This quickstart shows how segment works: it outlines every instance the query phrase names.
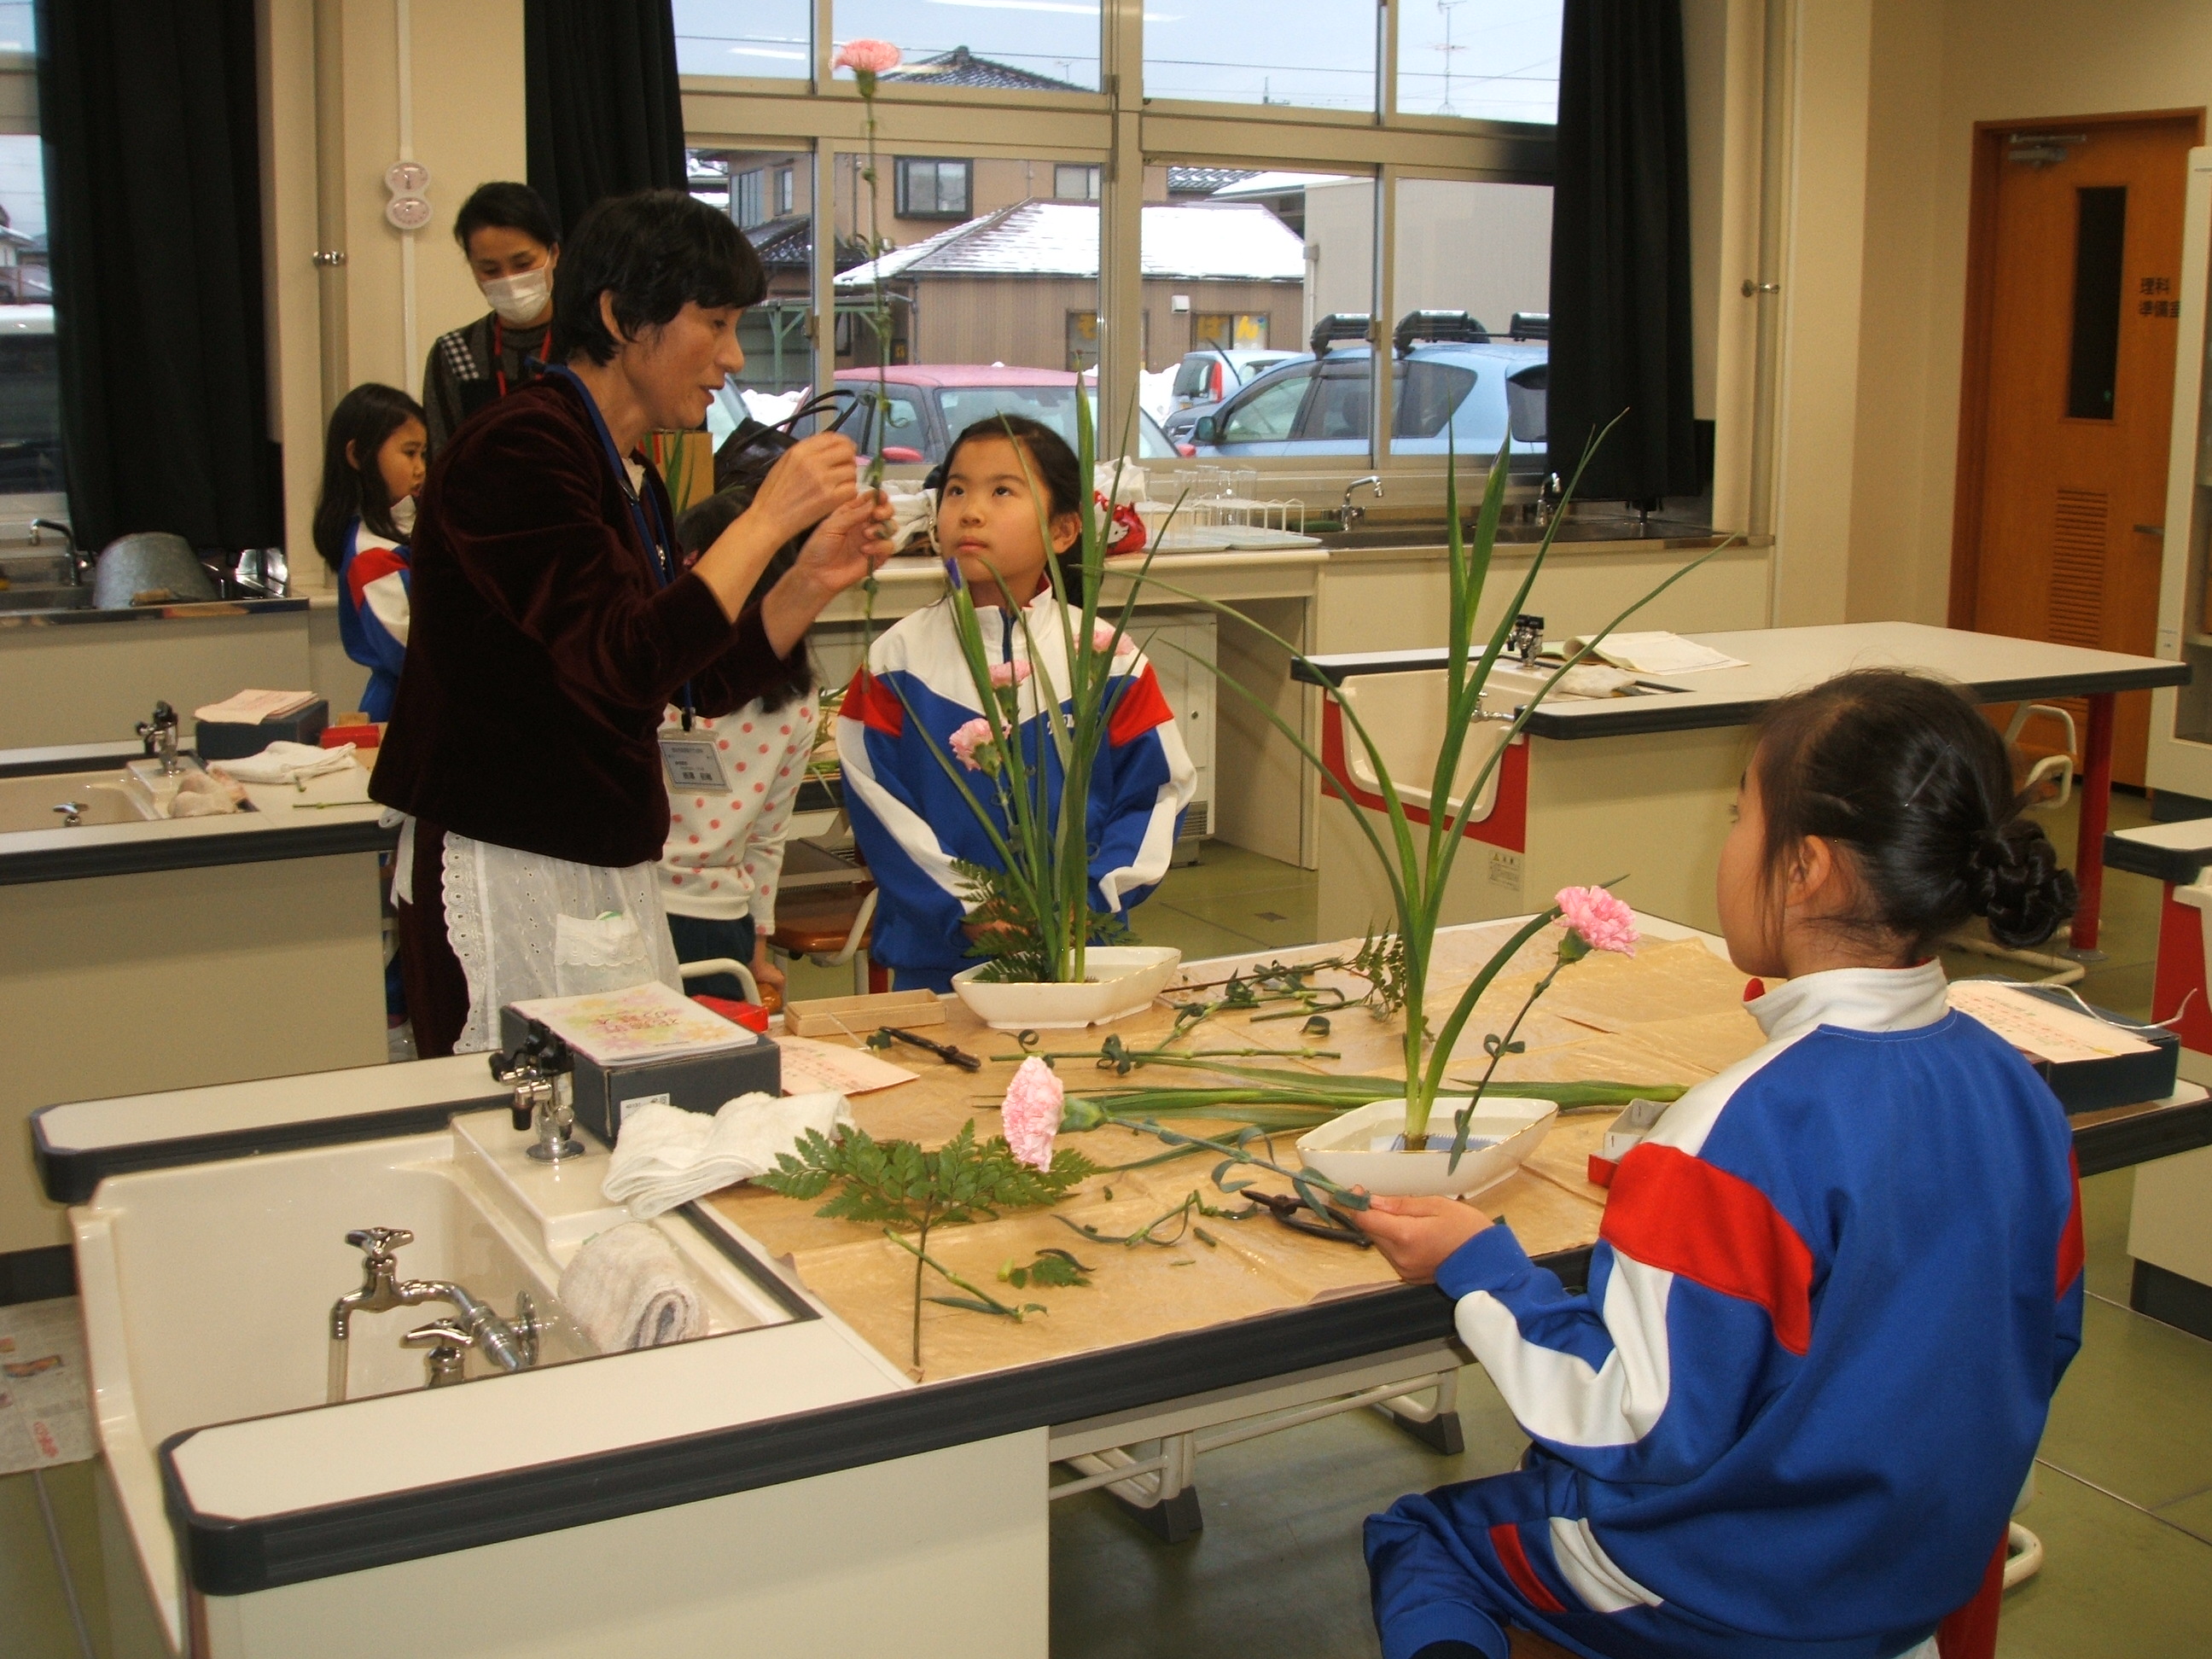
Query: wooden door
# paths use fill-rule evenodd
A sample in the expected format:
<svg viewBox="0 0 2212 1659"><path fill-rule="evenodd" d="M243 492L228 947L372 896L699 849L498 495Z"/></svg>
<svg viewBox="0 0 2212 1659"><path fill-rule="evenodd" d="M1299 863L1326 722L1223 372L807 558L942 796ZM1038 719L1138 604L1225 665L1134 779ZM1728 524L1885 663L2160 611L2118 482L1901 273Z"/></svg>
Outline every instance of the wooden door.
<svg viewBox="0 0 2212 1659"><path fill-rule="evenodd" d="M2176 339L2186 154L2202 133L2202 112L1992 125L1978 128L1951 623L1984 632L2150 655L2154 645ZM2120 698L2113 774L2119 782L2144 782L2149 694Z"/></svg>

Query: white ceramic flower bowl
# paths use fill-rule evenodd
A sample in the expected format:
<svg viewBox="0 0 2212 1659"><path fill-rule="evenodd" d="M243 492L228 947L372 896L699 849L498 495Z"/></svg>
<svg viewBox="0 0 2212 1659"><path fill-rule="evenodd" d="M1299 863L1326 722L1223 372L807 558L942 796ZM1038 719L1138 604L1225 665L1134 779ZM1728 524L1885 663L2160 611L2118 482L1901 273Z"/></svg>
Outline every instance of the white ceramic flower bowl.
<svg viewBox="0 0 2212 1659"><path fill-rule="evenodd" d="M1181 951L1171 947L1095 946L1086 950L1085 981L1054 983L1006 982L981 980L986 963L954 975L951 987L970 1011L993 1028L1006 1030L1074 1029L1109 1022L1145 1009L1173 979L1182 963Z"/></svg>
<svg viewBox="0 0 2212 1659"><path fill-rule="evenodd" d="M1305 1133L1296 1144L1303 1164L1342 1186L1391 1196L1465 1196L1483 1191L1511 1176L1535 1150L1557 1120L1557 1106L1540 1100L1497 1099L1483 1102L1470 1120L1468 1145L1455 1170L1448 1168L1456 1115L1467 1106L1468 1096L1437 1097L1430 1119L1430 1151L1407 1152L1391 1148L1404 1133L1406 1102L1401 1098L1378 1101L1355 1109Z"/></svg>

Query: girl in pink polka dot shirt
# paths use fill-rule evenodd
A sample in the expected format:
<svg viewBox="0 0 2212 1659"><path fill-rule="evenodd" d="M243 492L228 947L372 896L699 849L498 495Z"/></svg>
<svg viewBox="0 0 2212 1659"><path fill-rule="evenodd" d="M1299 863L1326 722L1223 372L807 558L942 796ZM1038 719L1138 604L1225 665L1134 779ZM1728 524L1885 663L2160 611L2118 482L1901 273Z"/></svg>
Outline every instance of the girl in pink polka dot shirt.
<svg viewBox="0 0 2212 1659"><path fill-rule="evenodd" d="M763 992L782 989L784 976L768 951L789 820L815 740L818 715L812 666L802 653L800 665L754 702L719 718L696 717L688 734L675 708L665 709L661 738L711 744L722 787L670 785L670 830L658 871L659 893L679 963L726 957L748 963ZM712 495L687 512L676 526L678 542L688 550L710 544L741 507L750 491L741 489ZM689 992L741 1000L744 988L732 975L718 975L685 982ZM769 564L763 586L779 575L793 549L785 549Z"/></svg>
<svg viewBox="0 0 2212 1659"><path fill-rule="evenodd" d="M690 962L726 957L749 963L763 988L782 987L783 975L770 961L766 941L775 925L775 893L783 862L786 832L815 738L818 714L811 688L779 708L770 709L763 699L717 720L696 718L691 738L714 741L727 787L724 792L671 791L671 830L659 869L659 890L679 961ZM738 998L744 994L734 976L718 975L686 982L690 992ZM663 736L684 736L677 711L670 709Z"/></svg>

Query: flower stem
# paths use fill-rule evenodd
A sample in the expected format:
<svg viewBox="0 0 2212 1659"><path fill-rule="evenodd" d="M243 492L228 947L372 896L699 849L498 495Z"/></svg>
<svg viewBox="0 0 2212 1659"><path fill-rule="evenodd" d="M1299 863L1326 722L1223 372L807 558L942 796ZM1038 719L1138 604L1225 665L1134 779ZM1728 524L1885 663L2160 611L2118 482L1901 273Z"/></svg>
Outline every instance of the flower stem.
<svg viewBox="0 0 2212 1659"><path fill-rule="evenodd" d="M1455 1136L1447 1168L1449 1172L1455 1172L1467 1146L1471 1118L1520 1026L1539 998L1547 990L1566 962L1563 955L1531 991L1504 1036L1494 1043L1489 1064L1464 1108L1456 1115Z"/></svg>

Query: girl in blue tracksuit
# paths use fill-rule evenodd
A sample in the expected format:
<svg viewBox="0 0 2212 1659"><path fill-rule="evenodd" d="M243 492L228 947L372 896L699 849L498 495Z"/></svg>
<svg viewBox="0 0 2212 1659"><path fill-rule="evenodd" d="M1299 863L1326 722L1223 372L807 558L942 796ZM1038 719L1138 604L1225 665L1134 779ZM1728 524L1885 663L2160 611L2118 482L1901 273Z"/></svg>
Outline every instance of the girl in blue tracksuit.
<svg viewBox="0 0 2212 1659"><path fill-rule="evenodd" d="M1730 956L1743 970L1782 983L1747 1004L1770 1040L1758 1053L1686 1093L1619 1164L1583 1295L1532 1263L1508 1228L1452 1200L1376 1199L1364 1224L1403 1275L1433 1279L1456 1303L1455 1326L1534 1443L1519 1472L1407 1498L1367 1522L1366 1550L1384 1659L1507 1658L1506 1626L1522 1626L1582 1655L1727 1659L1933 1659L1938 1625L1976 1598L2039 1443L2051 1395L2081 1340L2082 1239L2068 1123L2050 1091L2007 1042L1947 1005L1939 943L1973 915L2008 945L2041 941L2073 910L2074 886L2040 830L2020 817L2003 743L1961 696L1939 682L1893 671L1859 671L1778 702L1766 714L1721 862L1717 902Z"/></svg>
<svg viewBox="0 0 2212 1659"><path fill-rule="evenodd" d="M848 805L856 839L879 890L870 952L894 972L896 985L947 991L952 974L972 965L969 896L953 860L995 865L996 851L938 757L955 750L953 734L983 714L955 631L949 599L905 617L878 641L845 695L836 738ZM1070 685L1062 619L1044 567L1048 557L1068 554L1079 539L1082 483L1075 454L1051 428L1022 417L993 416L967 428L948 451L936 517L939 550L958 561L982 626L987 653L1013 684L1040 675L1055 688ZM1122 913L1146 896L1165 872L1181 814L1194 793L1195 775L1152 668L1132 648L1116 660L1106 751L1094 757L1088 831L1094 904ZM1025 721L1029 752L1049 748L1040 714ZM1049 547L1039 520L1036 490L1048 496Z"/></svg>
<svg viewBox="0 0 2212 1659"><path fill-rule="evenodd" d="M313 524L313 544L338 578L340 636L349 658L372 671L359 705L371 720L382 722L391 714L404 654L411 608L409 550L416 495L424 479L427 429L422 408L403 391L368 382L350 391L332 412L326 436L322 486Z"/></svg>

